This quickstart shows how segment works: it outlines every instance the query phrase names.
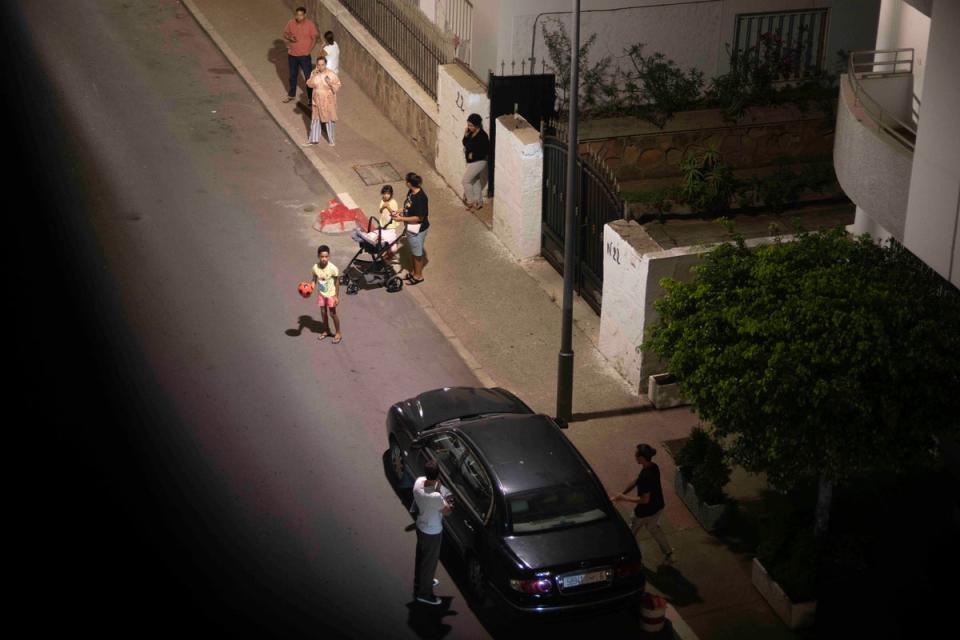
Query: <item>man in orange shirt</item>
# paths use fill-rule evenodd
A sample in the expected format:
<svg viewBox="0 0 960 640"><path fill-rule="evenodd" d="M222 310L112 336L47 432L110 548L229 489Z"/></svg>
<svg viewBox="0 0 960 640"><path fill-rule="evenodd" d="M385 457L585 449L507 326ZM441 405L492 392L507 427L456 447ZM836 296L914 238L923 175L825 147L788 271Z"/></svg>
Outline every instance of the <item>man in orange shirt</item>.
<svg viewBox="0 0 960 640"><path fill-rule="evenodd" d="M283 36L287 43L289 70L289 84L288 93L283 102L290 102L295 98L299 71L303 72L305 79L310 77L312 69L311 53L319 34L317 29L313 22L306 18L306 9L301 6L296 8L294 18L288 21L284 31ZM307 105L312 104L312 89L307 86Z"/></svg>

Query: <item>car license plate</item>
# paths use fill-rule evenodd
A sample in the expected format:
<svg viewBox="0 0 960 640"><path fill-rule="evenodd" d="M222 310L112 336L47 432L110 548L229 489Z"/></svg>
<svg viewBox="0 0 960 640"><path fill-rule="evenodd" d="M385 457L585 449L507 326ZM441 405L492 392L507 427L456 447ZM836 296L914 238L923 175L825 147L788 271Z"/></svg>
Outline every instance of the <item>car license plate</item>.
<svg viewBox="0 0 960 640"><path fill-rule="evenodd" d="M601 570L590 572L565 576L562 579L563 588L571 588L588 584L599 582L606 580L606 571Z"/></svg>

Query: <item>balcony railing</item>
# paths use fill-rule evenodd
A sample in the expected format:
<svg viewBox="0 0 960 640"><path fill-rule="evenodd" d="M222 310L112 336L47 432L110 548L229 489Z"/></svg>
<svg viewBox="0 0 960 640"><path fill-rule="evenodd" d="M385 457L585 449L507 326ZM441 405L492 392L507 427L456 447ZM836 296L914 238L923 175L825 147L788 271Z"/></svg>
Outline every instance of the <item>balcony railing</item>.
<svg viewBox="0 0 960 640"><path fill-rule="evenodd" d="M468 0L446 0L438 3L438 15L442 10L443 25L445 30L454 34L454 44L456 48L456 57L469 67L471 63L472 53L473 28L472 23L473 4ZM437 16L439 23L440 15Z"/></svg>
<svg viewBox="0 0 960 640"><path fill-rule="evenodd" d="M438 73L437 66L450 63L455 60L455 50L452 39L422 13L419 8L409 3L396 0L341 0L353 16L410 72L421 87L427 91L432 98L436 99Z"/></svg>
<svg viewBox="0 0 960 640"><path fill-rule="evenodd" d="M848 76L855 102L876 125L880 129L892 137L912 152L915 147L917 128L914 121L919 112L919 100L912 95L911 110L914 117L908 119L900 118L886 108L864 88L863 81L884 78L890 78L913 74L914 60L914 49L910 48L897 49L856 51L849 53Z"/></svg>

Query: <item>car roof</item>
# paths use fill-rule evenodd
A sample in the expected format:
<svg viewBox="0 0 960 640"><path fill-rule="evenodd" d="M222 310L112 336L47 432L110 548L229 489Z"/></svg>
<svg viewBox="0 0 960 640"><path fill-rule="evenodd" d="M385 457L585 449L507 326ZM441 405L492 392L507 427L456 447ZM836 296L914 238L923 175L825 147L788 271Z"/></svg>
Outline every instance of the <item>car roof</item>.
<svg viewBox="0 0 960 640"><path fill-rule="evenodd" d="M526 415L512 414L481 419L459 424L457 429L468 437L483 456L502 492L506 495L537 489L587 481L591 478L589 469L576 452L572 445L549 418L543 415Z"/></svg>
<svg viewBox="0 0 960 640"><path fill-rule="evenodd" d="M416 431L432 427L439 423L454 419L486 414L503 413L529 414L533 411L513 394L501 388L446 387L421 393L417 397L396 405Z"/></svg>

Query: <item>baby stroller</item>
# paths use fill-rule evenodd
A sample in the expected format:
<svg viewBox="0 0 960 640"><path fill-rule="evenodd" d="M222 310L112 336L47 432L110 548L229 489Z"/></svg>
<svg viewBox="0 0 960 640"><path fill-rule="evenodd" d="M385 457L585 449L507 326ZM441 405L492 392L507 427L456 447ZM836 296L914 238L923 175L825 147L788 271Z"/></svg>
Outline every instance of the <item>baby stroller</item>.
<svg viewBox="0 0 960 640"><path fill-rule="evenodd" d="M391 243L381 239L383 231L378 220L371 216L368 221L367 233L376 233L376 245L364 239L359 240L359 249L344 269L339 280L348 295L355 295L359 290L361 281L368 287L384 286L388 292L396 292L402 289L403 281L393 267L391 256L396 255L401 240L406 234L406 224ZM368 258L361 258L361 254L367 254Z"/></svg>

